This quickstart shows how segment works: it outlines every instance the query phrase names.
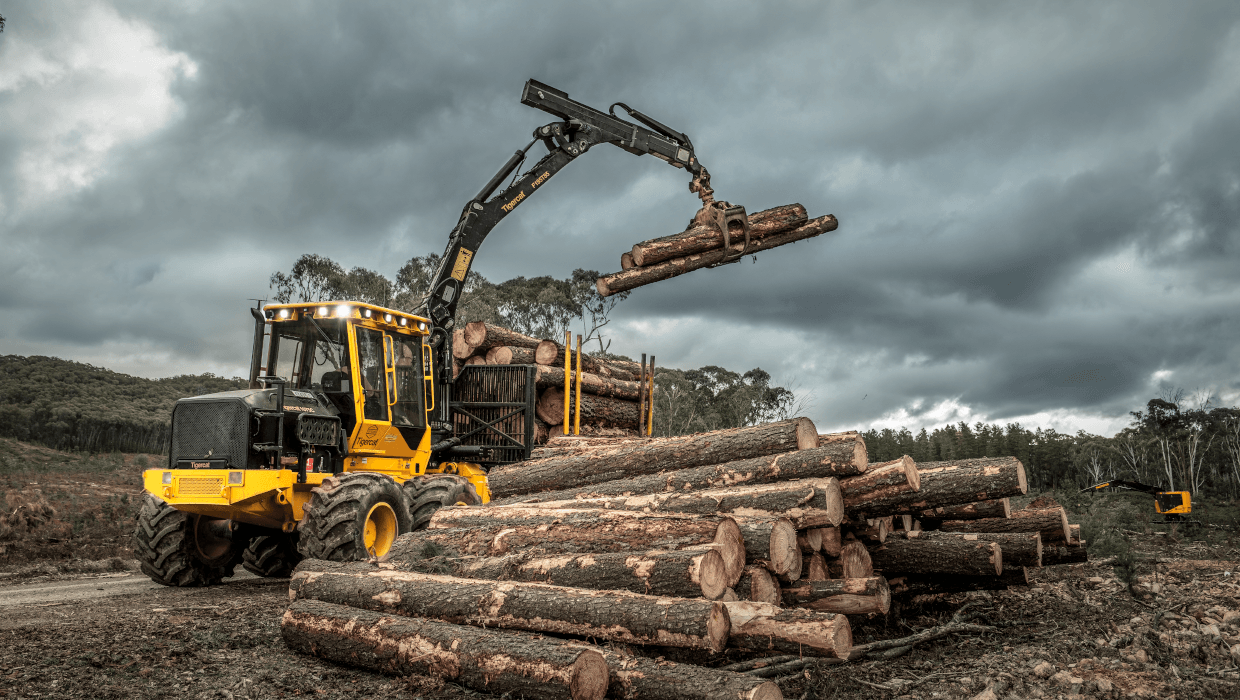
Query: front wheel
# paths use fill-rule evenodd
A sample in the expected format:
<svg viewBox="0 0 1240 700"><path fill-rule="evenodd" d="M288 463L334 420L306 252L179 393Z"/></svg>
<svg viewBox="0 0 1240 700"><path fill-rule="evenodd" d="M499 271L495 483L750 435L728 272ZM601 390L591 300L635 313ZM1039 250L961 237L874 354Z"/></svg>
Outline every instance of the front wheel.
<svg viewBox="0 0 1240 700"><path fill-rule="evenodd" d="M435 512L444 506L459 505L481 505L482 501L473 485L463 477L454 475L432 474L412 479L404 483L403 488L409 509L413 530L426 529Z"/></svg>
<svg viewBox="0 0 1240 700"><path fill-rule="evenodd" d="M232 575L240 556L239 547L226 535L221 533L220 520L179 511L151 494L146 494L140 511L134 537L134 549L142 570L154 581L166 586L187 587L214 585Z"/></svg>
<svg viewBox="0 0 1240 700"><path fill-rule="evenodd" d="M298 551L303 557L337 561L356 561L385 556L398 535L410 529L408 510L405 506L399 485L387 475L362 472L349 472L329 477L313 490L299 527Z"/></svg>

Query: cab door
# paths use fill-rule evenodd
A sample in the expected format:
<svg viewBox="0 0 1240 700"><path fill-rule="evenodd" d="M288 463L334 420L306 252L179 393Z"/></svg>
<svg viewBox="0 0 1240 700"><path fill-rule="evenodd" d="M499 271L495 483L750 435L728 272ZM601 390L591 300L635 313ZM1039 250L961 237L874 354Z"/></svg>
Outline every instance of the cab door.
<svg viewBox="0 0 1240 700"><path fill-rule="evenodd" d="M390 360L385 351L384 333L380 330L353 325L357 354L357 362L354 371L355 401L358 420L351 442L351 451L366 454L384 454L391 441L386 439L392 430L390 410L392 386L389 369Z"/></svg>

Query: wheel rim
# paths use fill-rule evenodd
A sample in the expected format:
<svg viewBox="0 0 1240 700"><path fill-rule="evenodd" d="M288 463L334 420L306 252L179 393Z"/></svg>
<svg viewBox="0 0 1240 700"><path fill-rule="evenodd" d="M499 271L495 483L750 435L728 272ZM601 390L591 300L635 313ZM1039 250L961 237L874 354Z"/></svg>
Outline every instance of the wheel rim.
<svg viewBox="0 0 1240 700"><path fill-rule="evenodd" d="M369 556L379 557L388 553L398 533L398 525L396 515L390 504L382 501L374 505L367 514L364 525L363 544Z"/></svg>
<svg viewBox="0 0 1240 700"><path fill-rule="evenodd" d="M230 552L232 545L231 540L214 533L211 527L211 523L220 521L221 519L196 516L194 524L194 541L199 557L206 562L213 563L225 558Z"/></svg>

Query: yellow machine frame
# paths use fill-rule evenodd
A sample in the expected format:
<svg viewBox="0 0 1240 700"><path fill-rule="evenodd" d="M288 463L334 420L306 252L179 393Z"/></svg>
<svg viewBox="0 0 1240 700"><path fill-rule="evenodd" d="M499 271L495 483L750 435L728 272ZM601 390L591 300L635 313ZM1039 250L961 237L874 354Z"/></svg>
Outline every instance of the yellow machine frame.
<svg viewBox="0 0 1240 700"><path fill-rule="evenodd" d="M208 469L152 469L144 472L144 489L182 511L291 532L302 518L312 490L332 475L307 472L305 483L297 483L297 472L290 469L250 470ZM490 501L486 472L477 464L461 462L442 463L431 469L426 468L431 457L429 425L416 446L407 444L390 419L381 422L364 418L364 395L355 388L362 386L359 362L349 362L357 422L347 440L348 452L344 457L343 470L383 473L400 483L425 474L453 474L466 478L474 487L484 503ZM321 302L264 306L269 326L311 317L318 319L345 318L350 357L357 351L357 328L370 328L384 333L385 370L391 390L389 406L396 401L391 333L427 336L428 319L362 302ZM435 408L429 347L423 345L423 383L427 413Z"/></svg>

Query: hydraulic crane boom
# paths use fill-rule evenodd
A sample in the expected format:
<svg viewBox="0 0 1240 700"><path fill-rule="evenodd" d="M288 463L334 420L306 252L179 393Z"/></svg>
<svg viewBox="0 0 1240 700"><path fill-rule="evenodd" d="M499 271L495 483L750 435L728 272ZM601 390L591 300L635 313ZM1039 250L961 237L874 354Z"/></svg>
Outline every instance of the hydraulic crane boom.
<svg viewBox="0 0 1240 700"><path fill-rule="evenodd" d="M651 154L678 168L684 168L693 176L689 191L698 193L704 204L693 222L719 226L726 233L730 222L736 222L747 232L748 224L744 208L714 201L708 173L698 160L688 137L621 103L611 105L623 107L642 126L599 111L570 99L566 93L534 80L529 80L524 87L521 102L553 114L563 120L539 127L533 133L534 141L517 151L477 195L466 204L456 227L453 231L424 303L434 327L430 344L441 348L444 336L454 328L456 309L474 256L490 231L506 216L570 162L597 144L610 143L636 155ZM539 141L546 145L548 153L504 190L492 197L499 187L524 161L529 150ZM451 362L439 364L451 368Z"/></svg>

